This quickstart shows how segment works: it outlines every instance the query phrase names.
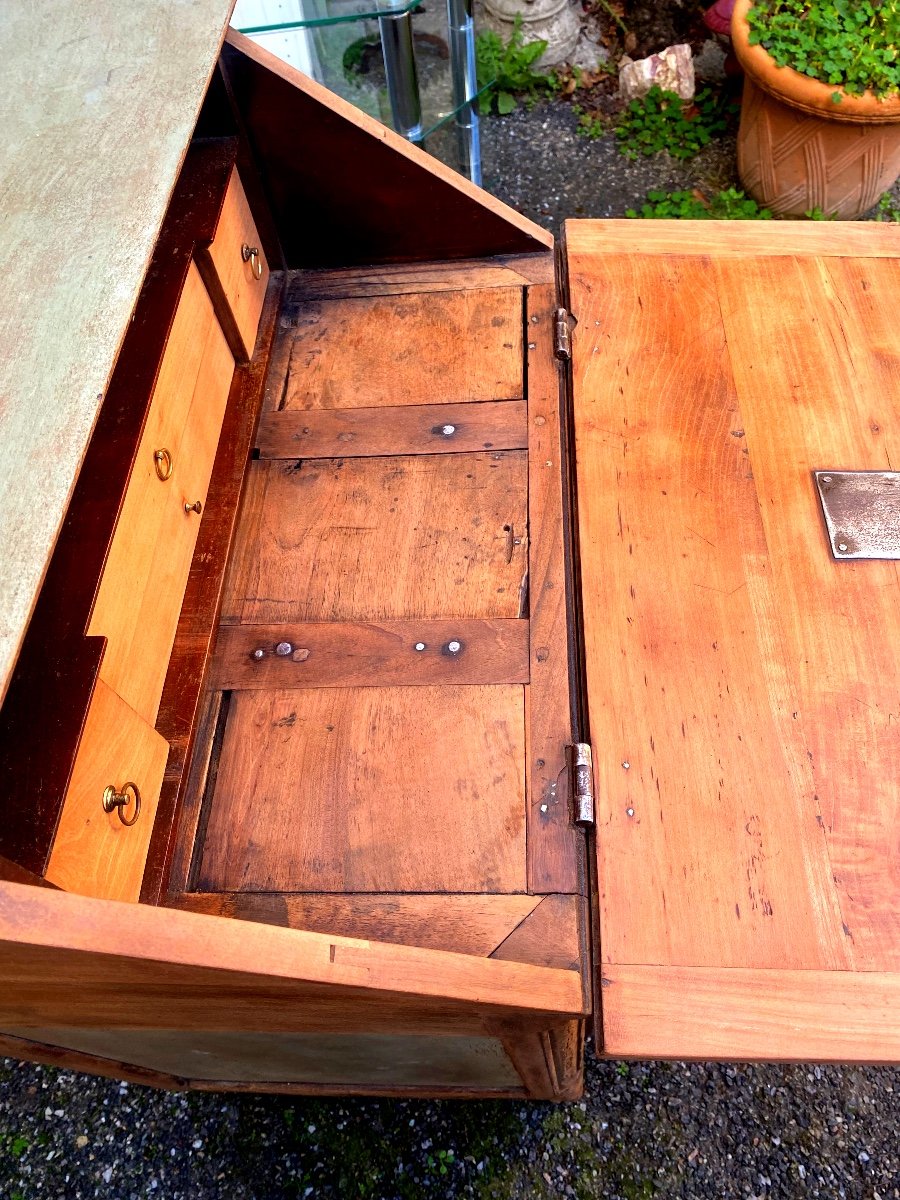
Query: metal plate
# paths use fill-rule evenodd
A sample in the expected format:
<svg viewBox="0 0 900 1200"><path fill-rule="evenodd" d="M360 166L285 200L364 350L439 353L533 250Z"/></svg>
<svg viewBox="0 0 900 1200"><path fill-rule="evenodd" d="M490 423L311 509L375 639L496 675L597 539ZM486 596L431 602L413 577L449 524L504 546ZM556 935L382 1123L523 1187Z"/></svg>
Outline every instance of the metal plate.
<svg viewBox="0 0 900 1200"><path fill-rule="evenodd" d="M813 472L828 532L832 553L835 559L900 560L900 472L852 471L821 470Z"/></svg>

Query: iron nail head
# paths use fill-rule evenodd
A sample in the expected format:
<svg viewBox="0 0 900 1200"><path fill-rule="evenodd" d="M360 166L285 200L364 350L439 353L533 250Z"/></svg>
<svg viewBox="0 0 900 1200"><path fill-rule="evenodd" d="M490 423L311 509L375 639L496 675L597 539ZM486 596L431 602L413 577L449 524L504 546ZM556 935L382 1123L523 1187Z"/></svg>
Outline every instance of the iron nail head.
<svg viewBox="0 0 900 1200"><path fill-rule="evenodd" d="M626 814L630 817L634 817L635 811L633 807L626 808Z"/></svg>
<svg viewBox="0 0 900 1200"><path fill-rule="evenodd" d="M461 643L456 640L451 640L448 644L447 648L449 652L454 654L458 652L461 648Z"/></svg>
<svg viewBox="0 0 900 1200"><path fill-rule="evenodd" d="M290 655L293 651L293 647L291 643L286 641L283 641L276 644L275 651L278 656L285 657Z"/></svg>
<svg viewBox="0 0 900 1200"><path fill-rule="evenodd" d="M443 436L448 437L452 436L456 431L455 425L451 424L446 424L441 427L441 432Z"/></svg>
<svg viewBox="0 0 900 1200"><path fill-rule="evenodd" d="M258 661L264 658L265 654L265 650L261 648L258 648L253 651L252 656L254 659Z"/></svg>
<svg viewBox="0 0 900 1200"><path fill-rule="evenodd" d="M426 650L426 644L420 641L415 644L414 649L420 652Z"/></svg>
<svg viewBox="0 0 900 1200"><path fill-rule="evenodd" d="M845 552L849 549L847 543L843 542L838 542L837 549L841 552Z"/></svg>

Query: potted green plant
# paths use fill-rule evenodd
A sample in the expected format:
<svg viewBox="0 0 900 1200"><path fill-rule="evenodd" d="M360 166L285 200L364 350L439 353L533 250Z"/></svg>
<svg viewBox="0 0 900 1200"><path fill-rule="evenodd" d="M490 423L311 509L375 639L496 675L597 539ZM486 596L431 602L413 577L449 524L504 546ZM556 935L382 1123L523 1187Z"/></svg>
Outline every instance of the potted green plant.
<svg viewBox="0 0 900 1200"><path fill-rule="evenodd" d="M732 43L746 76L738 140L738 171L745 190L777 215L801 216L813 209L840 219L854 219L874 205L900 174L900 0L736 0L732 21Z"/></svg>

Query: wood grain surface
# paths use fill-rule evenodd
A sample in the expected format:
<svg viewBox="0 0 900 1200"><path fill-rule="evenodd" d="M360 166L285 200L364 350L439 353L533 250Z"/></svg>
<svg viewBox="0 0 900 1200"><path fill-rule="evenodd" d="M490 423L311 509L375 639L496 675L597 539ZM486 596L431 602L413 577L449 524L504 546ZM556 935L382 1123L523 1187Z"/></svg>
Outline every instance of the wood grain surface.
<svg viewBox="0 0 900 1200"><path fill-rule="evenodd" d="M236 357L242 361L249 361L253 354L269 277L269 266L238 171L234 169L229 183L214 239L209 247L199 252L197 261L210 267L203 275L209 284L213 278L217 281L237 335ZM258 253L253 261L244 257L244 248Z"/></svg>
<svg viewBox="0 0 900 1200"><path fill-rule="evenodd" d="M421 405L365 409L361 408L266 412L261 421L257 446L262 458L319 458L389 456L426 453L454 453L470 451L520 449L528 448L528 437L525 401L519 400L477 403Z"/></svg>
<svg viewBox="0 0 900 1200"><path fill-rule="evenodd" d="M146 422L87 630L88 634L108 638L99 674L144 720L155 721L200 523L198 513L185 513L185 503L206 502L206 495L235 364L196 267L191 266L174 321ZM153 454L162 448L169 452L172 468L166 482L159 479Z"/></svg>
<svg viewBox="0 0 900 1200"><path fill-rule="evenodd" d="M9 104L0 156L0 178L16 202L7 207L0 246L7 301L0 309L0 393L5 399L0 417L0 441L9 456L0 486L0 540L7 549L0 587L0 695L2 699L119 351L231 12L227 0L202 0L184 10L153 0L115 29L115 37L85 36L84 13L59 0L35 8L19 0L4 5L0 49ZM153 130L152 137L135 137L135 130Z"/></svg>
<svg viewBox="0 0 900 1200"><path fill-rule="evenodd" d="M166 905L186 910L312 931L484 956L500 950L514 932L544 900L520 893L511 895L370 893L344 895L332 893L192 893L168 896ZM521 961L534 961L526 953L517 959L516 953L496 954L500 957ZM538 964L560 966L558 962Z"/></svg>
<svg viewBox="0 0 900 1200"><path fill-rule="evenodd" d="M898 462L900 347L892 318L897 265L884 257L854 258L858 240L849 233L845 253L790 255L791 231L770 230L771 254L737 261L711 233L704 254L569 252L575 332L575 401L580 545L589 709L597 788L601 945L604 977L644 970L649 990L637 1006L603 991L607 1051L686 1055L710 1053L777 1057L896 1058L874 1030L871 973L887 976L900 964L900 908L896 867L900 590L895 562L837 563L831 555L811 475L814 469L887 469ZM842 1031L844 1001L829 999L828 972L835 972L835 996L851 996L855 968L861 1011L854 1035ZM740 1019L758 1028L731 1041L722 1032L734 989L745 987ZM723 981L721 998L671 982L693 977ZM807 996L784 1028L795 982ZM874 232L866 236L886 254L893 241ZM579 247L602 245L604 229L594 239L579 232ZM661 994L650 999L652 971Z"/></svg>
<svg viewBox="0 0 900 1200"><path fill-rule="evenodd" d="M290 621L378 620L420 617L519 617L521 606L520 591L527 564L527 454L516 452L292 462L258 460L252 464L229 581L223 619L255 623Z"/></svg>
<svg viewBox="0 0 900 1200"><path fill-rule="evenodd" d="M414 297L382 297L308 302L300 305L293 322L288 370L280 407L286 409L361 408L454 401L484 401L522 397L522 288L486 288L461 291L420 293Z"/></svg>
<svg viewBox="0 0 900 1200"><path fill-rule="evenodd" d="M524 719L522 687L376 688L233 693L215 789L196 875L196 890L255 891L524 892L525 888ZM421 713L433 713L436 719L422 722Z"/></svg>
<svg viewBox="0 0 900 1200"><path fill-rule="evenodd" d="M552 284L554 280L554 259L551 252L526 255L497 256L485 259L439 261L311 271L297 270L290 272L286 296L286 312L290 313L298 303L314 299L376 296L493 287L525 286L538 283Z"/></svg>
<svg viewBox="0 0 900 1200"><path fill-rule="evenodd" d="M316 622L297 624L221 626L211 669L211 686L225 690L387 685L527 683L529 675L528 622L518 619L497 620L435 620L360 622ZM292 648L282 656L275 647L286 643Z"/></svg>
<svg viewBox="0 0 900 1200"><path fill-rule="evenodd" d="M89 896L130 901L137 901L169 747L165 740L102 681L98 680L49 858L46 877L59 888ZM127 781L136 784L141 794L141 813L133 827L124 827L116 813L106 813L102 806L104 791L109 784L120 790ZM128 808L129 817L134 813L133 801Z"/></svg>

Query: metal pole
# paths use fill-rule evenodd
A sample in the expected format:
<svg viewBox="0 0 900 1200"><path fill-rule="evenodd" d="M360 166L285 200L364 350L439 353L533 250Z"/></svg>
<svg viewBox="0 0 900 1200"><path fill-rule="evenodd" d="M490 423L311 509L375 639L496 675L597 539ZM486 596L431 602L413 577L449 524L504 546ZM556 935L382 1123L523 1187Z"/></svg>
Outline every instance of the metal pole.
<svg viewBox="0 0 900 1200"><path fill-rule="evenodd" d="M454 106L457 110L456 119L460 166L460 171L480 186L482 182L482 171L479 120L475 106L471 101L477 91L474 23L472 13L472 0L447 0L447 9Z"/></svg>
<svg viewBox="0 0 900 1200"><path fill-rule="evenodd" d="M395 131L415 144L422 144L423 137L421 103L413 44L411 15L408 11L394 14L388 13L379 17L379 23L388 92Z"/></svg>

